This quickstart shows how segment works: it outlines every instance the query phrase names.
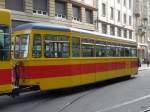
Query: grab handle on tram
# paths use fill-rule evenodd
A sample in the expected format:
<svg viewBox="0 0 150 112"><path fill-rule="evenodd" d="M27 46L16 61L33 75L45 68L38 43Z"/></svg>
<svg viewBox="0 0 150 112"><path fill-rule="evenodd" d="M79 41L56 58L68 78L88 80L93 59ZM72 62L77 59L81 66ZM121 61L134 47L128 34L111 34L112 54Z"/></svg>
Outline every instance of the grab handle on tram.
<svg viewBox="0 0 150 112"><path fill-rule="evenodd" d="M14 85L17 87L19 87L19 83L20 75L20 63L16 63L14 67L14 77L13 75L14 79Z"/></svg>

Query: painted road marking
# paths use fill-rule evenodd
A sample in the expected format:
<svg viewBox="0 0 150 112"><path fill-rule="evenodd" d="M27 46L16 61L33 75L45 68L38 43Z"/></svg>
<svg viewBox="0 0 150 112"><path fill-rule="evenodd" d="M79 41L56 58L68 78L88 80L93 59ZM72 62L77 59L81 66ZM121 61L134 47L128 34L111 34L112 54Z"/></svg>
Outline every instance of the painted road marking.
<svg viewBox="0 0 150 112"><path fill-rule="evenodd" d="M106 112L111 110L116 109L120 107L134 103L138 102L145 99L150 98L150 95L147 95L142 97L129 101L125 102L121 104L115 105L111 107L104 109L96 111L97 112Z"/></svg>

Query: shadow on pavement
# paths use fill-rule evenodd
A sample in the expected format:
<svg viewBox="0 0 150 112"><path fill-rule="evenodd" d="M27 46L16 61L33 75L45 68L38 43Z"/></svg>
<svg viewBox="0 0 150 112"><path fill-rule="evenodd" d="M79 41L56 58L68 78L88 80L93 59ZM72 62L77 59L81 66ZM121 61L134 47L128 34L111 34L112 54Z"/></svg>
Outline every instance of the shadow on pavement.
<svg viewBox="0 0 150 112"><path fill-rule="evenodd" d="M0 108L1 110L4 109L11 107L11 106L29 103L41 101L41 99L43 103L48 101L52 101L54 99L70 95L73 95L79 93L91 91L93 90L102 88L107 86L112 85L116 83L121 83L123 81L128 81L129 79L132 80L136 78L137 77L122 77L124 78L119 78L106 81L100 82L99 82L92 84L82 86L71 88L66 89L56 90L44 92L31 92L23 94L22 94L19 96L15 98L3 96L0 97Z"/></svg>

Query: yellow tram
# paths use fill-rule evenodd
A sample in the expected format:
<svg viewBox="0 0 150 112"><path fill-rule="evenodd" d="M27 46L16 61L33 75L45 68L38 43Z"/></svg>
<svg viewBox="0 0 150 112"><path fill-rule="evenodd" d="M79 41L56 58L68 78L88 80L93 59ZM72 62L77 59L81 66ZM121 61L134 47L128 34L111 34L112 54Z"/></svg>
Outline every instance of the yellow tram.
<svg viewBox="0 0 150 112"><path fill-rule="evenodd" d="M13 89L13 85L12 84L13 82L12 69L11 52L11 38L10 34L11 24L11 14L9 10L1 9L0 10L0 94L11 93Z"/></svg>
<svg viewBox="0 0 150 112"><path fill-rule="evenodd" d="M113 36L108 36L102 35L96 32L89 31L62 26L56 25L37 23L28 23L30 24L19 25L14 33L15 42L14 49L14 59L19 65L18 74L19 72L19 85L25 87L35 87L33 86L39 87L41 91L56 89L72 87L83 85L106 80L119 77L130 76L138 73L137 47L136 42L130 40L124 39L119 39Z"/></svg>

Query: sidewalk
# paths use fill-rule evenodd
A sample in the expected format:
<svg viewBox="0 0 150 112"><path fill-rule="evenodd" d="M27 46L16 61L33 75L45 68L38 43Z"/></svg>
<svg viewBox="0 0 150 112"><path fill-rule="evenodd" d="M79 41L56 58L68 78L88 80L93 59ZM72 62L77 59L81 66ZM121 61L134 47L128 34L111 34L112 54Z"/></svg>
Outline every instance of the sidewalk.
<svg viewBox="0 0 150 112"><path fill-rule="evenodd" d="M150 65L148 68L147 64L142 64L140 68L139 66L139 71L150 69Z"/></svg>

